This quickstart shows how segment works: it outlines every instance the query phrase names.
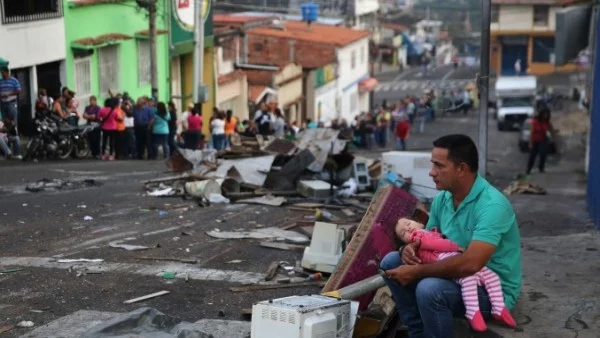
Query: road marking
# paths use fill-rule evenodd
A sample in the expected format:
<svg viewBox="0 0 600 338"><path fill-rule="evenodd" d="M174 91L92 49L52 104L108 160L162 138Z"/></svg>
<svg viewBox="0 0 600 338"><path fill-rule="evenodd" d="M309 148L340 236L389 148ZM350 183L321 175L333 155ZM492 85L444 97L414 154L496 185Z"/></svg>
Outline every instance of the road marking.
<svg viewBox="0 0 600 338"><path fill-rule="evenodd" d="M393 82L397 82L399 81L410 74L415 73L413 72L419 71L420 68L417 67L417 68L406 70L408 71L403 72L400 74L395 78L394 78Z"/></svg>
<svg viewBox="0 0 600 338"><path fill-rule="evenodd" d="M72 268L76 269L80 267L92 272L103 272L124 273L148 276L160 277L166 271L174 273L176 278L184 279L187 278L195 280L208 281L217 281L233 283L252 284L258 283L268 285L277 283L276 281L272 282L265 282L263 273L246 272L242 271L213 269L201 268L190 264L172 263L160 265L150 265L126 263L105 262L97 263L68 263L58 263L55 258L37 257L2 257L0 260L0 266L6 267L13 266L67 270ZM291 282L296 282L303 281L303 278L291 278Z"/></svg>
<svg viewBox="0 0 600 338"><path fill-rule="evenodd" d="M451 69L450 71L445 74L442 78L442 82L445 82L455 71L455 69Z"/></svg>

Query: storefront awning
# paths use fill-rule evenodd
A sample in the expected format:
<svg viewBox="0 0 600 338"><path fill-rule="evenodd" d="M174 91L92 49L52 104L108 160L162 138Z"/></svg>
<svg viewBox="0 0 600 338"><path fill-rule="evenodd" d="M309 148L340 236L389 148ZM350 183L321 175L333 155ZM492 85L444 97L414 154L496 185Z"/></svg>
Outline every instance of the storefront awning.
<svg viewBox="0 0 600 338"><path fill-rule="evenodd" d="M361 93L370 92L374 90L377 86L378 85L378 81L376 78L370 77L359 82L359 90Z"/></svg>
<svg viewBox="0 0 600 338"><path fill-rule="evenodd" d="M111 34L106 34L95 37L88 37L75 40L71 42L71 47L79 49L92 49L118 43L123 40L133 39L131 36L119 33L109 33Z"/></svg>

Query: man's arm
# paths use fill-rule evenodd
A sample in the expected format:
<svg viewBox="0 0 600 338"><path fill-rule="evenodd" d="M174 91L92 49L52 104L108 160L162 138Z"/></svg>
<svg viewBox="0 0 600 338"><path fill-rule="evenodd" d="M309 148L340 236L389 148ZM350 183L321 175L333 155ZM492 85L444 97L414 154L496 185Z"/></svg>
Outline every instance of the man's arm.
<svg viewBox="0 0 600 338"><path fill-rule="evenodd" d="M450 279L460 278L472 275L481 270L487 263L494 253L496 246L480 241L472 241L468 248L463 254L455 256L430 264L415 265L415 272L417 279L429 277L445 278Z"/></svg>
<svg viewBox="0 0 600 338"><path fill-rule="evenodd" d="M515 221L515 216L513 210L503 205L495 205L486 206L477 212L475 224L471 241L467 249L463 254L451 257L432 264L418 265L405 265L388 272L388 276L397 280L404 285L410 284L420 279L430 277L444 278L449 279L460 278L474 274L483 268L491 258L503 235L508 232Z"/></svg>

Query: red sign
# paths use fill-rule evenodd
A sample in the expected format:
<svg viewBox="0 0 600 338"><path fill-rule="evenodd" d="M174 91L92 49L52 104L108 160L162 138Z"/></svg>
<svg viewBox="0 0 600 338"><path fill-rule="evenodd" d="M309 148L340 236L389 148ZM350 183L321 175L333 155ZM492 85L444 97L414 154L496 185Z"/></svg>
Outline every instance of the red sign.
<svg viewBox="0 0 600 338"><path fill-rule="evenodd" d="M190 0L178 0L178 7L179 9L188 8L190 7Z"/></svg>

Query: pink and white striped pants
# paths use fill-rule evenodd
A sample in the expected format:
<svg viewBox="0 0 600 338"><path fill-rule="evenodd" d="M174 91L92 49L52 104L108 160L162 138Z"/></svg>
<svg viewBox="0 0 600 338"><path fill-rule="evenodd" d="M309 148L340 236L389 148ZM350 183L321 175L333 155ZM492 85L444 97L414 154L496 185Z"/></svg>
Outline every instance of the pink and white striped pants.
<svg viewBox="0 0 600 338"><path fill-rule="evenodd" d="M472 319L475 313L479 311L478 285L483 285L488 293L492 308L492 314L496 315L500 315L505 307L500 279L497 274L485 266L478 272L471 276L464 277L456 280L461 286L461 290L466 310L466 316L468 319ZM457 252L444 252L439 254L438 260L440 260L461 254Z"/></svg>

